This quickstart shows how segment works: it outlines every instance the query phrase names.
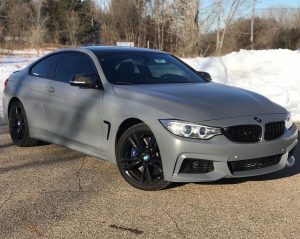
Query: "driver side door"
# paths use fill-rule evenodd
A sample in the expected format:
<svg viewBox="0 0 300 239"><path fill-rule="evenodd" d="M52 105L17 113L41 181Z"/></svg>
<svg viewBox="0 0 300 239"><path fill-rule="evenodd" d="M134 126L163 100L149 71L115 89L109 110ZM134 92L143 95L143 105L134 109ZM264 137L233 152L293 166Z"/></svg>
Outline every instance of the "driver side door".
<svg viewBox="0 0 300 239"><path fill-rule="evenodd" d="M54 142L65 146L72 146L76 148L80 148L82 151L94 154L99 154L101 150L102 128L101 130L102 107L103 90L76 86L71 86L70 83L74 76L81 74L98 74L95 66L92 60L87 54L79 52L63 52L60 56L53 81L49 81L46 87L48 91L47 101L43 102L45 112L46 124L48 133L54 140Z"/></svg>

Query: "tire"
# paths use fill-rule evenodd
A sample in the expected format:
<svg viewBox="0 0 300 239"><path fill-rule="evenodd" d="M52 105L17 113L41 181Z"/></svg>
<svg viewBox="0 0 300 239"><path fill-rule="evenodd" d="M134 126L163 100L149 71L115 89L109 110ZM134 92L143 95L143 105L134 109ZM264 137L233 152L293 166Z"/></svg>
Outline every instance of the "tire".
<svg viewBox="0 0 300 239"><path fill-rule="evenodd" d="M155 138L153 134L147 125L143 123L132 126L126 130L121 137L117 145L116 152L117 164L120 172L124 179L131 185L139 189L144 190L160 190L168 187L171 183L164 180L162 163L158 146Z"/></svg>
<svg viewBox="0 0 300 239"><path fill-rule="evenodd" d="M9 109L8 117L9 121L9 129L12 140L14 144L20 147L28 147L37 145L39 142L39 140L34 139L30 137L28 123L25 110L21 102L20 101L16 101L14 102L13 102Z"/></svg>

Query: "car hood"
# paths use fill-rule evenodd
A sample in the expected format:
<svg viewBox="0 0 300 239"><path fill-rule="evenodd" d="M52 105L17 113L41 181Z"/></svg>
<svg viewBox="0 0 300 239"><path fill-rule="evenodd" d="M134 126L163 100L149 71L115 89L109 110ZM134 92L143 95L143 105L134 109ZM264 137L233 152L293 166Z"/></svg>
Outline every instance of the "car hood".
<svg viewBox="0 0 300 239"><path fill-rule="evenodd" d="M164 112L175 118L197 122L224 118L241 117L243 116L258 115L280 113L286 113L285 109L269 100L265 97L256 93L242 89L217 83L210 82L208 83L192 83L170 84L132 85L115 85L113 88L115 93L122 98L132 99L132 100Z"/></svg>

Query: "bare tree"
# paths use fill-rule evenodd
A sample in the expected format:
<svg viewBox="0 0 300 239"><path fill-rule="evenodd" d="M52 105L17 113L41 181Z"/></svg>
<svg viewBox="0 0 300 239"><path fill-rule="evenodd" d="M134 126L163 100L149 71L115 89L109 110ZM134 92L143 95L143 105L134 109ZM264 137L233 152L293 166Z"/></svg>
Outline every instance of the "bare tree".
<svg viewBox="0 0 300 239"><path fill-rule="evenodd" d="M1 0L0 3L0 38L1 40L3 29L4 31L4 27L1 21L1 17L3 17L1 15L2 11L6 5L6 0Z"/></svg>
<svg viewBox="0 0 300 239"><path fill-rule="evenodd" d="M222 7L223 3L222 0L217 0L216 4L217 10L217 27L216 46L216 50L218 51L220 44L220 29L221 19Z"/></svg>
<svg viewBox="0 0 300 239"><path fill-rule="evenodd" d="M156 44L155 44L157 48L163 50L164 48L164 27L166 23L167 19L166 8L167 10L166 1L167 0L154 0L151 5L152 9L152 18L155 22L156 26Z"/></svg>
<svg viewBox="0 0 300 239"><path fill-rule="evenodd" d="M80 19L78 13L73 10L69 11L66 17L66 25L70 42L70 43L72 46L76 46L77 44L77 36L76 36L79 30L80 24Z"/></svg>
<svg viewBox="0 0 300 239"><path fill-rule="evenodd" d="M0 10L1 12L4 8L6 4L7 0L1 0L0 3Z"/></svg>
<svg viewBox="0 0 300 239"><path fill-rule="evenodd" d="M252 9L251 24L251 33L250 35L251 49L255 48L254 47L254 24L255 12L256 0L253 0Z"/></svg>
<svg viewBox="0 0 300 239"><path fill-rule="evenodd" d="M226 15L225 13L224 22L222 33L220 40L220 41L217 47L217 51L218 55L221 55L223 45L226 32L228 27L231 23L237 12L237 11L241 5L246 1L244 0L231 0L230 9L229 7L228 11Z"/></svg>
<svg viewBox="0 0 300 239"><path fill-rule="evenodd" d="M40 53L40 49L41 49L44 42L44 38L46 33L45 25L47 20L47 16L42 15L42 9L45 2L45 0L32 0L33 2L32 7L33 5L32 18L32 25L30 29L30 38L29 38L32 45L37 51L37 52L38 57Z"/></svg>
<svg viewBox="0 0 300 239"><path fill-rule="evenodd" d="M198 54L199 32L199 14L200 0L189 0L191 1L183 0L179 0L175 2L175 8L177 12L177 17L175 22L176 26L177 33L177 37L181 44L177 45L177 49L184 54L191 55Z"/></svg>
<svg viewBox="0 0 300 239"><path fill-rule="evenodd" d="M15 43L16 42L24 42L27 40L28 36L28 32L30 28L31 20L30 22L31 13L31 9L28 3L22 2L24 1L14 0L6 1L5 12L3 11L4 16L2 16L5 21L4 20L5 26L6 33L5 31L5 33L9 40Z"/></svg>

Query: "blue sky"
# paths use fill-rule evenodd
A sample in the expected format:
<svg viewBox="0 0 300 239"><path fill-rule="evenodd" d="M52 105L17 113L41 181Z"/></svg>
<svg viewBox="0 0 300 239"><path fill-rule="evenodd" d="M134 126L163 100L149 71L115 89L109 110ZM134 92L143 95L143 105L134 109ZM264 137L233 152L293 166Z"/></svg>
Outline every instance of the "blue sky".
<svg viewBox="0 0 300 239"><path fill-rule="evenodd" d="M300 7L300 0L256 0L256 8L260 9L263 8L269 8L281 6L292 7ZM202 4L205 6L211 5L216 0L202 0ZM250 2L252 2L252 0L247 0Z"/></svg>
<svg viewBox="0 0 300 239"><path fill-rule="evenodd" d="M300 0L257 0L256 8L266 8L279 6L294 7L300 7Z"/></svg>

